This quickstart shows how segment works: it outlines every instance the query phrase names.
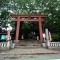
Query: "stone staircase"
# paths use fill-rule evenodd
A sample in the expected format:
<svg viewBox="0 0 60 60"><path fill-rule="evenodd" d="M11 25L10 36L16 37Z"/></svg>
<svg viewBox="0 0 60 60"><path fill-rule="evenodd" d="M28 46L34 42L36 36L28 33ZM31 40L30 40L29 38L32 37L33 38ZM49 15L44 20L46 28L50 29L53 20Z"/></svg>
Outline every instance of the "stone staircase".
<svg viewBox="0 0 60 60"><path fill-rule="evenodd" d="M21 40L17 43L16 44L15 48L7 51L1 52L0 53L0 57L22 57L27 56L25 57L29 56L40 55L44 54L42 55L47 54L58 54L58 51L51 50L44 48L42 48L41 43L40 41L34 40Z"/></svg>
<svg viewBox="0 0 60 60"><path fill-rule="evenodd" d="M41 47L41 42L37 40L21 40L17 43L16 44L16 48L41 48L42 46Z"/></svg>

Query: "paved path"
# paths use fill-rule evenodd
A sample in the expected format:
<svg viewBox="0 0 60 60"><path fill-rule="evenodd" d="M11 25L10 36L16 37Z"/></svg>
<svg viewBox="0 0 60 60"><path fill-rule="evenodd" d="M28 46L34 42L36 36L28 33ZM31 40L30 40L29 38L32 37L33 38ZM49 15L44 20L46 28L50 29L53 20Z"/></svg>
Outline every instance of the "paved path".
<svg viewBox="0 0 60 60"><path fill-rule="evenodd" d="M31 56L30 54L30 58L28 55L26 55L22 57L23 56L17 57L7 57L9 58L6 57L0 58L0 60L60 60L60 55L58 54L52 54L48 55L40 55L36 56L38 55Z"/></svg>
<svg viewBox="0 0 60 60"><path fill-rule="evenodd" d="M57 51L54 51L42 48L34 49L16 49L15 47L15 49L5 52L0 53L1 54L36 54L41 53L39 54L46 53L57 53Z"/></svg>
<svg viewBox="0 0 60 60"><path fill-rule="evenodd" d="M16 48L8 51L2 52L0 53L0 57L15 57L23 55L34 55L47 54L57 54L58 52L59 51L54 51L43 48L40 48L36 49L38 48L34 49L33 48L31 49L24 49Z"/></svg>

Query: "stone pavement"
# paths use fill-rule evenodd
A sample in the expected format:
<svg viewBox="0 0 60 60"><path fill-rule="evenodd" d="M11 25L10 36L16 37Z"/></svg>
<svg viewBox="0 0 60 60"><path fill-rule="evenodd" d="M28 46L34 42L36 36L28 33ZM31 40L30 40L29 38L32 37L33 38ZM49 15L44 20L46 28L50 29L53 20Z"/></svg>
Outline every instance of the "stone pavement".
<svg viewBox="0 0 60 60"><path fill-rule="evenodd" d="M43 48L40 48L36 49L38 48L34 49L33 48L31 49L24 49L17 48L7 51L5 51L0 53L0 57L19 57L25 55L25 56L28 55L34 55L47 54L58 54L58 51L55 51Z"/></svg>
<svg viewBox="0 0 60 60"><path fill-rule="evenodd" d="M55 54L51 55L52 54L48 55L42 55L36 56L38 55L32 56L30 54L30 57L25 57L27 56L24 57L19 56L21 57L10 57L6 58L8 57L0 58L0 60L60 60L60 55Z"/></svg>

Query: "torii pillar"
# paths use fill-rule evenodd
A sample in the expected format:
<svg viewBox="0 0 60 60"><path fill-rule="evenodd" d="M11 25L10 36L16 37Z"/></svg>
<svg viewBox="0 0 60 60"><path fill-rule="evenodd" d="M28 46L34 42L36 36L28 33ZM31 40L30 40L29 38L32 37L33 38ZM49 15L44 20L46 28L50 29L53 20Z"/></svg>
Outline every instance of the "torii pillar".
<svg viewBox="0 0 60 60"><path fill-rule="evenodd" d="M17 24L16 31L16 35L15 40L18 40L19 36L19 32L20 26L20 17L18 15L17 20Z"/></svg>
<svg viewBox="0 0 60 60"><path fill-rule="evenodd" d="M39 18L39 32L40 40L43 40L43 35L42 24L42 20L40 16Z"/></svg>

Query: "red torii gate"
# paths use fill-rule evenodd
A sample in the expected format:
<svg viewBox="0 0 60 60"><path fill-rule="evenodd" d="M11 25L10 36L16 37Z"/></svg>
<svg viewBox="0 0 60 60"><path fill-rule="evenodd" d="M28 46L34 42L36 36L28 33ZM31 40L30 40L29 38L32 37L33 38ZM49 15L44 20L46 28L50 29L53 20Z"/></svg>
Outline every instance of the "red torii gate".
<svg viewBox="0 0 60 60"><path fill-rule="evenodd" d="M17 23L16 31L16 35L15 40L18 40L20 32L19 34L20 29L19 31L20 27L20 23L25 21L30 22L38 22L39 24L39 34L40 40L43 40L43 35L42 26L42 22L44 22L43 18L46 18L46 15L38 15L34 14L36 15L31 14L27 15L18 15L14 14L10 16L12 16L12 18L16 18L11 21L16 21ZM27 19L26 20L26 18L27 18ZM30 18L32 19L29 19Z"/></svg>

